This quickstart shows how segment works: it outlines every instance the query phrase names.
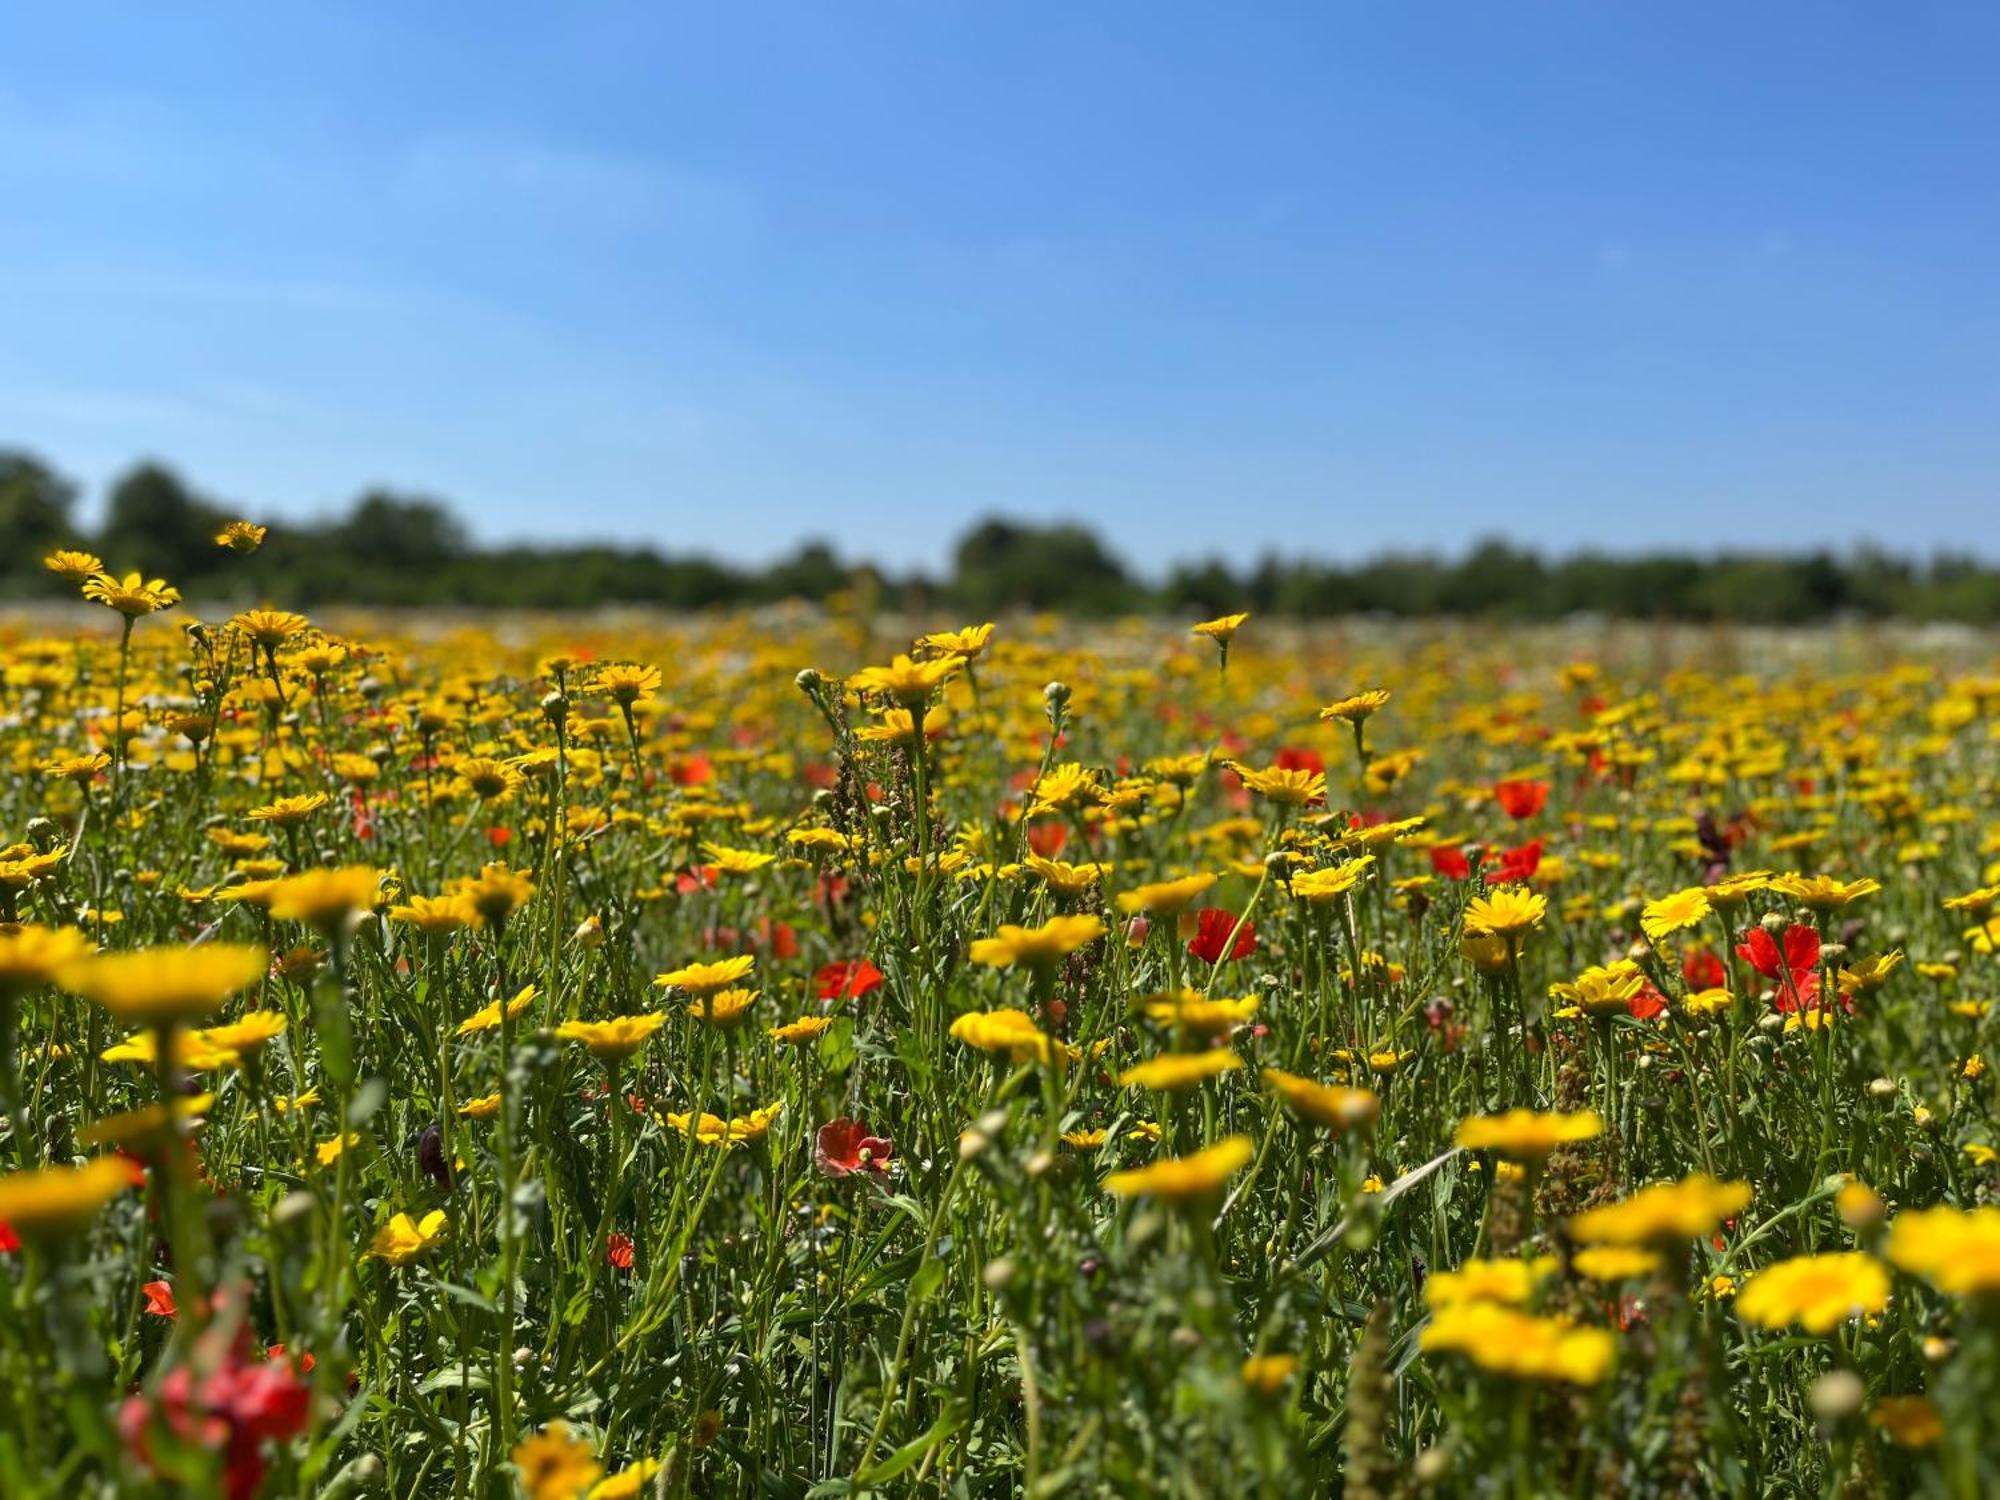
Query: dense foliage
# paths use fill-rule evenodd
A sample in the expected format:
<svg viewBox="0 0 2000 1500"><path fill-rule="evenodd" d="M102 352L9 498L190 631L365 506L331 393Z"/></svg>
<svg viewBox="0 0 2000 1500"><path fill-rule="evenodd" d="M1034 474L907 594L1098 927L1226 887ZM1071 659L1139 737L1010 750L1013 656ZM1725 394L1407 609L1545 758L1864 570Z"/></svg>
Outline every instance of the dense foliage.
<svg viewBox="0 0 2000 1500"><path fill-rule="evenodd" d="M197 624L168 584L55 556L110 628L0 634L0 1163L0 1494L33 1495L1144 1495L1990 1495L2000 1489L2000 1216L1990 1053L2000 890L2000 682L1989 662L1900 656L1886 637L1717 671L1584 635L1297 631L1232 615L1196 629L1035 621L889 640L846 614L607 628L500 615L478 626L253 611Z"/></svg>
<svg viewBox="0 0 2000 1500"><path fill-rule="evenodd" d="M93 547L116 569L142 567L171 576L191 597L221 597L307 608L325 603L578 609L625 602L693 611L792 599L821 602L855 592L917 611L935 607L983 616L1011 608L1054 609L1091 618L1153 608L1205 613L1231 608L1315 618L1367 614L1557 620L1580 612L1643 619L1801 624L1842 616L2000 623L2000 569L1967 555L1940 555L1922 564L1876 550L1766 554L1742 549L1639 555L1575 554L1555 561L1498 540L1481 541L1455 560L1412 552L1348 564L1320 560L1337 527L1243 569L1215 560L1176 566L1163 581L1140 578L1098 537L1082 526L985 520L959 540L947 577L892 576L872 564L842 559L828 542L810 541L768 567L747 567L698 556L595 543L479 546L441 502L387 492L364 494L345 516L308 524L274 522L253 567L228 566L209 543L229 513L156 464L140 465L112 486L103 524L92 533L74 524L74 488L27 454L0 452L0 598L51 593L38 557L57 544Z"/></svg>

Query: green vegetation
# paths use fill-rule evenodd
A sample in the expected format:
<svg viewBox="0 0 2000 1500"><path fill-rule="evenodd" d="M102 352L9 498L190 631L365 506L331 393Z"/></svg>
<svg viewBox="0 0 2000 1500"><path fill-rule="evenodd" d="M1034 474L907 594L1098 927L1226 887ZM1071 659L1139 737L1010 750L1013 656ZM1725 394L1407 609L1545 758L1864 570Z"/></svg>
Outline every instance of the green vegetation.
<svg viewBox="0 0 2000 1500"><path fill-rule="evenodd" d="M817 600L855 586L897 595L914 607L948 607L982 615L1023 606L1096 616L1152 608L1208 613L1237 609L1312 617L1367 613L1544 620L1585 612L1632 618L1787 624L1844 616L2000 623L2000 568L1965 554L1941 554L1922 562L1881 552L1576 554L1553 560L1499 540L1482 540L1460 558L1398 552L1351 564L1272 555L1245 571L1215 560L1178 565L1162 583L1138 577L1087 527L986 519L959 540L948 577L892 576L871 564L842 559L828 543L813 540L763 569L606 543L479 546L444 503L381 490L362 495L345 516L313 523L271 522L268 539L247 567L214 545L216 529L240 513L200 495L164 466L141 464L113 485L101 529L90 533L74 521L75 485L27 453L0 451L0 598L48 597L69 587L40 568L43 552L63 543L94 549L114 570L143 566L195 595L256 593L272 603L567 608L626 602L696 610L799 598Z"/></svg>

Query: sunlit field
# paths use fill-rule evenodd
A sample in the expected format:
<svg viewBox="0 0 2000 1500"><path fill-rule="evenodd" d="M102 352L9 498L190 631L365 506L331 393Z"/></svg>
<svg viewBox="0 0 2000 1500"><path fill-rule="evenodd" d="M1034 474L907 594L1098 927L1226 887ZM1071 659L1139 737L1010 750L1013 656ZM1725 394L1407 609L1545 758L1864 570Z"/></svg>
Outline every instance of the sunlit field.
<svg viewBox="0 0 2000 1500"><path fill-rule="evenodd" d="M1297 626L1271 620L900 620L837 606L689 619L303 615L194 608L166 583L63 557L78 604L0 625L0 1496L488 1496L1953 1495L2000 1494L2000 1133L1990 1072L2000 904L2000 651L1980 635Z"/></svg>

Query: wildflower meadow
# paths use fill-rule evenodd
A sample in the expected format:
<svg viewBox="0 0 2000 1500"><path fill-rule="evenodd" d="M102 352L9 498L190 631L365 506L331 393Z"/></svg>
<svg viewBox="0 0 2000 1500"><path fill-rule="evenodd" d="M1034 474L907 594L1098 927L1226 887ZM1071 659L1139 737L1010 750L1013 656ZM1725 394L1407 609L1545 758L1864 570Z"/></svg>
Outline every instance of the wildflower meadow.
<svg viewBox="0 0 2000 1500"><path fill-rule="evenodd" d="M1993 1496L2000 1488L2000 1141L1990 1069L2000 945L2000 663L1987 639L1870 632L1748 635L1215 620L891 620L859 600L682 618L201 611L166 581L55 552L76 603L0 622L0 1486L12 1497L1257 1496ZM215 539L250 569L260 529L238 522Z"/></svg>

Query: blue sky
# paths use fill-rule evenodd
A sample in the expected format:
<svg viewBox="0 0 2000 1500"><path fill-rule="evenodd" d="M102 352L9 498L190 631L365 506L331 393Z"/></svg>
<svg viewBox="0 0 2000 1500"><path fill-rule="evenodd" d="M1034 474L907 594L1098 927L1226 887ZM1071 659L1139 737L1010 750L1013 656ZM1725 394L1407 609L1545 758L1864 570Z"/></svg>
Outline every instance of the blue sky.
<svg viewBox="0 0 2000 1500"><path fill-rule="evenodd" d="M617 537L761 560L814 533L897 564L937 561L966 522L986 512L1087 519L1142 567L1205 552L1359 555L1392 545L1455 548L1492 531L1546 545L1990 544L2000 478L2000 9L1988 4L1707 3L1170 5L990 3L460 5L9 6L0 22L0 442L25 443L92 486L150 453L253 514L323 514L378 481L449 498L484 537Z"/></svg>

